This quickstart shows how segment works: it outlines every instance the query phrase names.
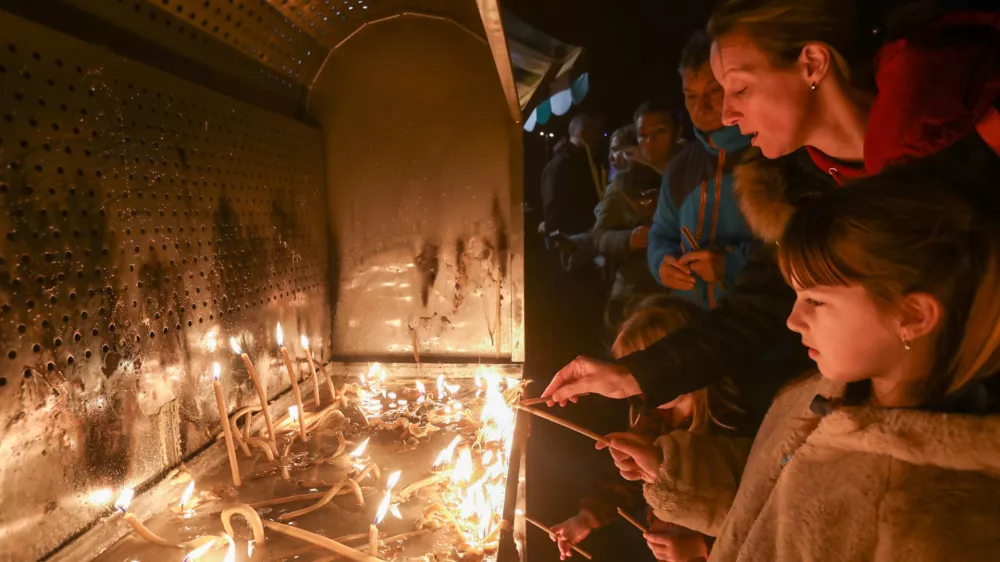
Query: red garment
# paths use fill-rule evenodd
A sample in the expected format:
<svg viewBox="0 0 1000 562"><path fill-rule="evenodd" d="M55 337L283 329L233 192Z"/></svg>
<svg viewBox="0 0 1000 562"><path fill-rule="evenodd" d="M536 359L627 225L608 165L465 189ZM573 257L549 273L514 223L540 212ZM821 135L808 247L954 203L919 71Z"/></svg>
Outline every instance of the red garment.
<svg viewBox="0 0 1000 562"><path fill-rule="evenodd" d="M823 170L835 169L840 173L831 173L839 181L879 172L887 166L935 153L955 143L976 130L981 121L985 123L993 104L1000 98L1000 13L963 12L950 14L913 35L884 45L877 54L876 67L877 96L872 106L864 146L864 170L845 166L812 147L808 150L814 162ZM988 137L981 126L980 135Z"/></svg>

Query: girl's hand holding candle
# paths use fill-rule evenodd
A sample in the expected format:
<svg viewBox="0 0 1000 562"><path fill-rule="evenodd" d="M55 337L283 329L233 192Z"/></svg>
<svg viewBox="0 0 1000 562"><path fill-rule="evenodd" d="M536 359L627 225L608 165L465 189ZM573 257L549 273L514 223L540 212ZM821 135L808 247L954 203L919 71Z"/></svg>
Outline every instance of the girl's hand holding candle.
<svg viewBox="0 0 1000 562"><path fill-rule="evenodd" d="M277 446L275 436L275 432L269 410L266 391L254 366L248 355L242 351L235 338L231 337L230 342L232 350L241 357L251 377L261 403L261 408L264 415L269 440L272 450L277 451Z"/></svg>
<svg viewBox="0 0 1000 562"><path fill-rule="evenodd" d="M295 401L301 416L304 415L305 410L302 403L302 399L296 375L287 348L283 346L283 332L279 322L276 328L276 340L279 347L279 351L283 358L291 384ZM300 437L303 442L307 441L307 437L304 424L299 423L299 429Z"/></svg>

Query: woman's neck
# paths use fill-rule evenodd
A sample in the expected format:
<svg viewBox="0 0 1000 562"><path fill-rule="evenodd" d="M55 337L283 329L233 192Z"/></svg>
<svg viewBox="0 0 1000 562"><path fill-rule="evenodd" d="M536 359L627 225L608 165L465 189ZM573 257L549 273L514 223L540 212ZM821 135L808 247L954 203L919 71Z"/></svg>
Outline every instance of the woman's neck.
<svg viewBox="0 0 1000 562"><path fill-rule="evenodd" d="M824 96L819 100L817 121L812 139L807 143L833 158L846 162L862 162L864 158L864 144L873 96L852 90L846 90L833 83L826 89L821 88L817 95Z"/></svg>

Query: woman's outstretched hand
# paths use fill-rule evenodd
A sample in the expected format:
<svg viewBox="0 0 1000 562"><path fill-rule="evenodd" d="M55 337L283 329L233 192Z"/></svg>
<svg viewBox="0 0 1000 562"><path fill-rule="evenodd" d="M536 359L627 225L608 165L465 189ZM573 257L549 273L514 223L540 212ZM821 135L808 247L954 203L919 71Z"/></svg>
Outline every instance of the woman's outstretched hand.
<svg viewBox="0 0 1000 562"><path fill-rule="evenodd" d="M568 402L576 402L576 397L583 394L593 393L616 399L623 399L641 392L637 381L626 367L581 356L576 359L560 370L542 394L542 398L549 398L548 405L552 406L557 403L564 407Z"/></svg>
<svg viewBox="0 0 1000 562"><path fill-rule="evenodd" d="M645 437L631 433L622 432L620 433L613 433L606 436L610 442L610 452L623 478L632 481L637 481L641 480L648 483L655 483L658 478L659 468L663 461L662 450ZM599 442L595 447L602 449L607 447Z"/></svg>

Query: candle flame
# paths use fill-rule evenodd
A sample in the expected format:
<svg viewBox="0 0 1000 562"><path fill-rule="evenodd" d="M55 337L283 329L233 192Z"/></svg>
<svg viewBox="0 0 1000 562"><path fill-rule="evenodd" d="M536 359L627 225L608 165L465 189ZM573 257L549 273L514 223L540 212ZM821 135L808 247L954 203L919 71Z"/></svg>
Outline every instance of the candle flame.
<svg viewBox="0 0 1000 562"><path fill-rule="evenodd" d="M91 493L88 498L88 503L95 505L105 505L113 499L113 491L109 488L106 488L98 490Z"/></svg>
<svg viewBox="0 0 1000 562"><path fill-rule="evenodd" d="M384 518L389 509L390 505L391 497L391 493L387 492L379 506L374 519L373 522L374 525L378 526Z"/></svg>
<svg viewBox="0 0 1000 562"><path fill-rule="evenodd" d="M127 512L128 509L135 494L134 489L129 487L130 488L123 488L115 502L114 507L123 513Z"/></svg>
<svg viewBox="0 0 1000 562"><path fill-rule="evenodd" d="M230 345L233 352L238 355L241 355L243 352L237 341L235 337L230 337Z"/></svg>
<svg viewBox="0 0 1000 562"><path fill-rule="evenodd" d="M461 440L461 436L456 436L449 444L447 447L442 450L434 462L433 468L437 469L450 462L453 458L455 449Z"/></svg>
<svg viewBox="0 0 1000 562"><path fill-rule="evenodd" d="M444 375L441 373L437 379L437 385L436 383L437 389L438 398L439 400L445 395L444 380Z"/></svg>
<svg viewBox="0 0 1000 562"><path fill-rule="evenodd" d="M420 393L422 396L426 393L426 389L425 386L422 381L418 380L415 383L416 388Z"/></svg>
<svg viewBox="0 0 1000 562"><path fill-rule="evenodd" d="M401 476L401 471L397 470L390 475L387 479L387 483L386 490L390 492L398 482Z"/></svg>
<svg viewBox="0 0 1000 562"><path fill-rule="evenodd" d="M354 451L349 454L352 457L356 459L360 457L364 452L370 440L370 437L364 440Z"/></svg>
<svg viewBox="0 0 1000 562"><path fill-rule="evenodd" d="M283 346L283 332L279 321L276 327L276 341L278 346L281 347Z"/></svg>
<svg viewBox="0 0 1000 562"><path fill-rule="evenodd" d="M403 518L401 513L398 507L398 504L392 504L390 507L390 512L394 517L398 519L402 519Z"/></svg>
<svg viewBox="0 0 1000 562"><path fill-rule="evenodd" d="M298 422L299 416L299 411L297 406L293 405L288 408L288 414L292 422Z"/></svg>
<svg viewBox="0 0 1000 562"><path fill-rule="evenodd" d="M473 460L471 455L471 451L467 446L460 451L458 460L456 463L451 476L452 483L468 482L471 479L474 468Z"/></svg>
<svg viewBox="0 0 1000 562"><path fill-rule="evenodd" d="M189 562L198 559L212 548L216 541L216 539L212 539L212 540L193 550L184 557L184 562Z"/></svg>
<svg viewBox="0 0 1000 562"><path fill-rule="evenodd" d="M217 362L213 362L212 371L213 377L215 381L219 381L221 374L221 365Z"/></svg>
<svg viewBox="0 0 1000 562"><path fill-rule="evenodd" d="M309 340L305 335L301 335L300 338L300 343L303 349L309 349Z"/></svg>
<svg viewBox="0 0 1000 562"><path fill-rule="evenodd" d="M251 539L248 541L247 548L247 555L252 558L255 548L255 539ZM228 560L224 562L229 562Z"/></svg>
<svg viewBox="0 0 1000 562"><path fill-rule="evenodd" d="M181 497L179 504L180 510L184 511L188 502L193 494L195 487L195 482L192 480L187 487Z"/></svg>

